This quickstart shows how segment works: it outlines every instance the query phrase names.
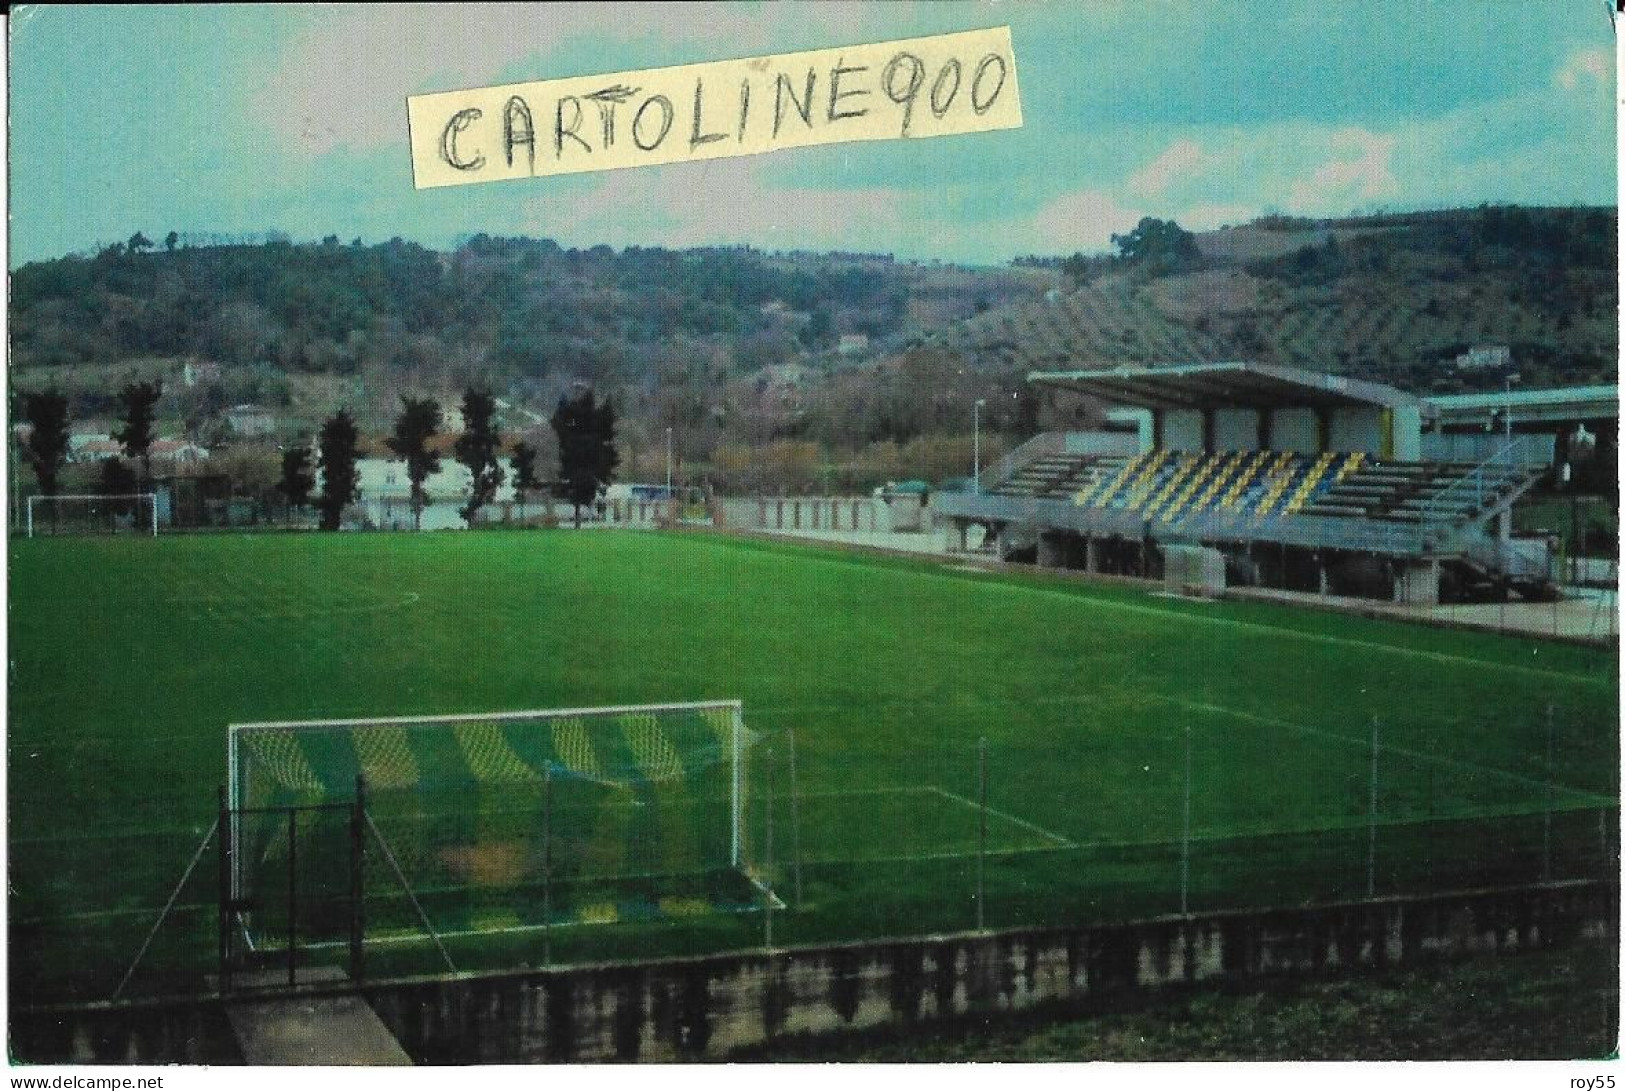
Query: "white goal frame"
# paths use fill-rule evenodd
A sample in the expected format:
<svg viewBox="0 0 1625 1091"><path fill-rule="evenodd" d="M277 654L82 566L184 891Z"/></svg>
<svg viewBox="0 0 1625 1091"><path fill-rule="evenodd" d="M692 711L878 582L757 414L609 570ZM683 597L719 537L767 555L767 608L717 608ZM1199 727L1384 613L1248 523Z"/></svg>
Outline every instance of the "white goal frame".
<svg viewBox="0 0 1625 1091"><path fill-rule="evenodd" d="M146 501L148 506L150 535L156 537L158 533L157 494L152 492L140 492L125 494L59 494L55 495L35 494L27 497L26 508L26 531L28 539L35 537L35 509L36 501L75 501L98 502L121 501Z"/></svg>
<svg viewBox="0 0 1625 1091"><path fill-rule="evenodd" d="M245 786L240 782L239 739L255 733L284 733L305 730L324 731L386 726L450 728L465 723L503 723L575 717L607 718L617 715L712 710L725 711L730 715L731 729L727 745L729 765L730 827L729 866L743 871L744 773L745 750L748 738L741 699L688 702L435 715L231 723L227 725L227 804L234 814L246 807ZM238 823L233 820L230 832L232 860L230 883L233 897L241 896L241 856Z"/></svg>

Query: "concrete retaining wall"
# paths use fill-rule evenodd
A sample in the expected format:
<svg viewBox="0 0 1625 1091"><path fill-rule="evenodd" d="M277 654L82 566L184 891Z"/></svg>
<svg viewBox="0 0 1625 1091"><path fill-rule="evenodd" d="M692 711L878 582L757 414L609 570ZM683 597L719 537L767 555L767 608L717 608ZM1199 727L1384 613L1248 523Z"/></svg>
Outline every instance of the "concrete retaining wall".
<svg viewBox="0 0 1625 1091"><path fill-rule="evenodd" d="M1508 952L1584 941L1617 946L1618 884L1572 883L1302 909L1235 912L1068 929L933 937L789 951L757 952L629 966L602 966L372 983L360 990L414 1060L431 1063L722 1059L734 1050L792 1036L895 1027L995 1012L1106 1009L1149 990L1213 985L1266 987L1271 980L1365 970L1475 952ZM227 1057L230 1043L220 1042L225 1002L215 999L195 1003L100 1005L12 1012L13 1057L36 1061L192 1061ZM342 987L307 987L310 996L353 991Z"/></svg>
<svg viewBox="0 0 1625 1091"><path fill-rule="evenodd" d="M718 502L724 525L729 528L747 530L805 530L887 532L894 529L892 515L885 503L870 497L771 497L767 498L729 498Z"/></svg>

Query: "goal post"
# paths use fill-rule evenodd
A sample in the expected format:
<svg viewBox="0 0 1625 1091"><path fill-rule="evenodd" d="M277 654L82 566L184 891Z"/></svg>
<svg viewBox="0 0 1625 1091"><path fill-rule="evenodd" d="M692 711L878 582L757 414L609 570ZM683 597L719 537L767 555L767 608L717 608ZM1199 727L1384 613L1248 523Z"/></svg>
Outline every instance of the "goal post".
<svg viewBox="0 0 1625 1091"><path fill-rule="evenodd" d="M154 536L158 534L157 494L151 491L125 494L37 494L27 497L25 523L27 537L32 538L38 533L61 534L83 534L116 533L122 530Z"/></svg>
<svg viewBox="0 0 1625 1091"><path fill-rule="evenodd" d="M407 887L443 935L514 931L567 923L684 915L753 906L758 878L749 827L752 740L739 700L482 713L231 724L227 734L233 901L245 906L247 928L274 936L294 897L289 874L299 868L301 928L338 934L344 921L342 886L343 805L354 799L360 776L369 820L388 850L367 853L368 933L416 930L400 898ZM307 816L289 825L290 809Z"/></svg>

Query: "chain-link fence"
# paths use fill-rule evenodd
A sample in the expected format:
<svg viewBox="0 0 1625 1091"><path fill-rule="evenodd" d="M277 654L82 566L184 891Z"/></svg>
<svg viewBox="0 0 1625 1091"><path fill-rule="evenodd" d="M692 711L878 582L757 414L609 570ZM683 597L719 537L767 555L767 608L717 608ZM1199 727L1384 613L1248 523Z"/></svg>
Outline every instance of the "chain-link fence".
<svg viewBox="0 0 1625 1091"><path fill-rule="evenodd" d="M1339 725L1304 725L1196 707L1155 732L1115 732L1108 720L1081 722L1064 743L875 734L871 744L827 754L810 728L770 730L749 749L738 870L704 866L717 853L670 851L710 828L657 793L624 792L623 806L571 799L591 785L528 785L539 801L435 800L434 821L407 821L388 800L223 811L213 828L21 845L24 912L13 917L13 979L32 998L101 998L215 989L223 972L274 984L325 965L368 977L616 961L968 931L1039 928L1259 907L1288 907L1576 879L1617 879L1619 814L1610 743L1554 706L1524 713L1524 722L1444 731L1425 723L1346 718ZM133 857L174 860L169 887L142 891L117 882ZM662 844L669 866L638 866L637 844ZM54 898L30 885L48 873ZM118 886L122 900L86 896ZM265 865L244 878L251 855Z"/></svg>

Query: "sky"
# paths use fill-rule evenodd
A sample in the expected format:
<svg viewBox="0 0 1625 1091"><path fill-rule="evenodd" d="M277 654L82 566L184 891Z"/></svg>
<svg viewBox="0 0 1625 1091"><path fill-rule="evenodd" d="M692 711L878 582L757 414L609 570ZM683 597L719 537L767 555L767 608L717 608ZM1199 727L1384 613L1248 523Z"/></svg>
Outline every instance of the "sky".
<svg viewBox="0 0 1625 1091"><path fill-rule="evenodd" d="M1370 0L1364 3L1074 1L1067 3L843 3L362 7L326 6L14 7L10 21L10 267L145 235L289 235L297 240L402 237L443 249L474 233L551 237L566 246L748 244L766 249L858 250L977 264L999 264L1019 255L1102 251L1147 214L1202 231L1272 213L1310 216L1493 204L1616 204L1615 43L1606 0ZM1024 119L1022 129L920 140L828 145L748 157L418 191L413 188L404 99L411 94L846 45L1002 25L1011 27Z"/></svg>

